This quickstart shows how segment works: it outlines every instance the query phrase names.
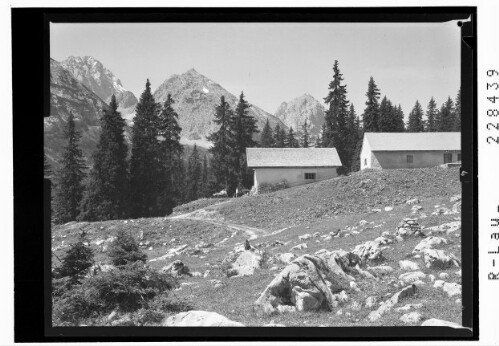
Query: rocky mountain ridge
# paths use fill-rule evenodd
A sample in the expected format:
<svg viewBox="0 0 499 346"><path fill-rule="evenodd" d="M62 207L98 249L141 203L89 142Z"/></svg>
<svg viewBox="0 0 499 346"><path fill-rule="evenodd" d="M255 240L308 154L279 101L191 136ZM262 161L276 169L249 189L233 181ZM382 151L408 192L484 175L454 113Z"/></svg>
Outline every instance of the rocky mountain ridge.
<svg viewBox="0 0 499 346"><path fill-rule="evenodd" d="M273 115L283 122L288 127L292 127L295 132L301 131L305 120L310 125L309 129L309 133L315 136L319 134L324 121L325 113L325 109L322 103L321 103L312 96L307 93L299 97L295 98L290 101L282 103Z"/></svg>

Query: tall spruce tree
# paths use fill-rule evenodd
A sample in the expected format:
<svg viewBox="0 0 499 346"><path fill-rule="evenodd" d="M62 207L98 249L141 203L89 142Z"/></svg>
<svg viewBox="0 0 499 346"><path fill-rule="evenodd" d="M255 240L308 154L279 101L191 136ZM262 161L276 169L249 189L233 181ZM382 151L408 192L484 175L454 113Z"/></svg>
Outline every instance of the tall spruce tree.
<svg viewBox="0 0 499 346"><path fill-rule="evenodd" d="M274 140L272 134L272 130L269 123L269 122L268 118L263 129L262 130L260 137L260 147L267 148L272 148L274 144Z"/></svg>
<svg viewBox="0 0 499 346"><path fill-rule="evenodd" d="M301 147L306 148L310 147L310 142L309 127L310 127L305 118L305 121L303 125L302 126Z"/></svg>
<svg viewBox="0 0 499 346"><path fill-rule="evenodd" d="M417 100L413 109L409 115L407 131L410 132L423 132L424 130L423 115L423 111L421 106L419 102Z"/></svg>
<svg viewBox="0 0 499 346"><path fill-rule="evenodd" d="M158 127L158 115L160 107L155 101L151 91L149 79L136 107L136 113L132 130L132 150L130 164L131 206L131 217L144 217L159 216L158 199L161 193L160 187L162 182L159 156Z"/></svg>
<svg viewBox="0 0 499 346"><path fill-rule="evenodd" d="M454 115L454 122L453 131L457 132L461 131L461 89L459 89L455 102Z"/></svg>
<svg viewBox="0 0 499 346"><path fill-rule="evenodd" d="M92 221L97 221L110 220L124 218L128 215L129 197L128 165L127 161L128 149L124 137L125 121L117 110L118 106L115 96L113 94L108 109L104 109L101 119L101 133L96 149L93 154L93 158L94 164L90 172L86 190L81 205L81 212L79 216L79 220Z"/></svg>
<svg viewBox="0 0 499 346"><path fill-rule="evenodd" d="M202 168L198 150L196 144L194 144L194 148L189 157L187 171L187 199L190 201L198 199L200 197L202 190Z"/></svg>
<svg viewBox="0 0 499 346"><path fill-rule="evenodd" d="M440 110L439 119L439 131L442 132L450 132L454 130L455 121L454 106L452 99L449 96L448 99L442 106Z"/></svg>
<svg viewBox="0 0 499 346"><path fill-rule="evenodd" d="M221 95L220 104L215 107L215 113L213 122L219 126L218 130L210 134L207 138L214 145L208 150L213 155L211 162L212 162L213 172L216 180L215 189L223 189L227 190L229 186L229 176L230 154L232 147L233 140L230 126L233 116L233 112L230 108L229 104L225 101L225 97Z"/></svg>
<svg viewBox="0 0 499 346"><path fill-rule="evenodd" d="M392 117L393 113L390 101L384 96L380 104L379 109L379 114L377 128L378 132L393 132L394 126L395 125Z"/></svg>
<svg viewBox="0 0 499 346"><path fill-rule="evenodd" d="M282 132L279 123L277 123L273 131L273 140L274 144L273 147L278 148L283 148L285 145L284 140L285 142L285 137L282 136Z"/></svg>
<svg viewBox="0 0 499 346"><path fill-rule="evenodd" d="M207 197L210 195L209 174L209 168L208 159L206 154L204 154L203 161L202 169L201 182L201 191L200 196L203 197Z"/></svg>
<svg viewBox="0 0 499 346"><path fill-rule="evenodd" d="M401 106L399 103L398 107L394 107L394 111L396 115L395 117L396 121L396 128L395 132L403 132L405 131L404 114Z"/></svg>
<svg viewBox="0 0 499 346"><path fill-rule="evenodd" d="M370 78L368 85L368 89L366 94L367 98L366 105L363 116L363 128L365 132L378 132L379 112L379 103L380 91L377 86L372 76Z"/></svg>
<svg viewBox="0 0 499 346"><path fill-rule="evenodd" d="M287 134L285 142L285 147L290 148L299 148L299 143L295 136L295 135L294 131L292 127L290 127Z"/></svg>
<svg viewBox="0 0 499 346"><path fill-rule="evenodd" d="M248 111L250 107L249 103L245 100L243 92L241 92L238 104L230 123L230 127L233 140L231 154L231 163L229 166L229 174L230 180L228 193L231 194L239 187L249 187L252 183L252 174L248 169L246 159L246 148L251 147L255 147L256 143L253 139L253 134L258 133L258 130L256 124L256 119L251 116Z"/></svg>
<svg viewBox="0 0 499 346"><path fill-rule="evenodd" d="M183 147L180 143L180 135L182 130L178 123L178 115L173 108L174 101L169 93L158 117L158 155L160 164L159 167L158 205L159 211L163 214L168 214L172 212L173 208L177 203L182 193L179 189L179 186L174 179L175 171L178 167L177 161L182 160Z"/></svg>
<svg viewBox="0 0 499 346"><path fill-rule="evenodd" d="M82 152L79 147L79 143L81 136L75 127L74 117L71 112L68 117L67 124L64 134L67 141L67 145L64 150L61 160L59 162L59 168L56 172L55 177L55 187L53 204L54 220L57 223L64 223L76 220L80 210L80 205L84 191L83 181L86 175L85 173L86 167Z"/></svg>
<svg viewBox="0 0 499 346"><path fill-rule="evenodd" d="M349 157L348 146L348 101L346 97L347 93L346 89L346 85L342 85L343 77L339 69L338 62L336 59L333 66L333 79L329 85L329 92L325 99L325 103L329 105L325 115L326 133L322 143L324 147L334 147L337 151L342 163L344 167L339 170L340 174L350 170L349 163L352 157Z"/></svg>
<svg viewBox="0 0 499 346"><path fill-rule="evenodd" d="M352 171L355 159L355 151L358 143L360 139L361 141L360 134L360 121L355 111L353 104L350 104L347 120L347 134L346 138L345 149L346 155L349 160L346 165L349 171Z"/></svg>
<svg viewBox="0 0 499 346"><path fill-rule="evenodd" d="M437 105L433 97L429 101L426 113L426 122L425 131L430 132L434 132L438 131L437 123L438 117L438 112Z"/></svg>

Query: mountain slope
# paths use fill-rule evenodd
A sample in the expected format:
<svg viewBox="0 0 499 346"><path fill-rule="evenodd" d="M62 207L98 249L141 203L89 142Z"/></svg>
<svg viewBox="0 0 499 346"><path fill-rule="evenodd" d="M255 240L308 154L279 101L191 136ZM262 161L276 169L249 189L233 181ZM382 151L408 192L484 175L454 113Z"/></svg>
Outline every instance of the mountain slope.
<svg viewBox="0 0 499 346"><path fill-rule="evenodd" d="M275 113L274 116L283 122L288 127L292 127L296 131L301 131L303 125L306 119L308 124L310 124L310 134L314 135L318 135L324 122L325 110L323 105L309 94L305 94L288 102L283 102L279 107Z"/></svg>
<svg viewBox="0 0 499 346"><path fill-rule="evenodd" d="M213 123L215 108L220 102L220 97L225 96L226 102L228 102L232 109L235 109L239 98L230 93L219 84L202 75L195 70L192 69L180 75L173 75L162 83L154 92L154 96L157 102L163 103L169 93L175 101L174 107L179 115L179 123L183 130L182 136L189 140L199 140L204 138L210 133L216 130L217 126ZM252 105L248 113L256 118L259 129L262 129L268 118L272 128L278 123L284 126L278 119L256 106Z"/></svg>
<svg viewBox="0 0 499 346"><path fill-rule="evenodd" d="M95 94L84 85L73 77L71 73L63 68L61 64L51 58L50 65L50 117L44 119L44 146L49 162L53 165L60 156L66 143L64 136L64 130L66 126L69 113L72 112L75 118L76 128L82 136L80 146L86 158L90 158L91 152L94 150L100 134L100 128L99 117L103 109L107 107L104 101Z"/></svg>
<svg viewBox="0 0 499 346"><path fill-rule="evenodd" d="M135 107L138 101L134 94L124 88L120 80L98 60L90 56L78 57L72 56L61 62L61 66L71 73L75 78L108 104L113 94L116 96L119 107L118 109L126 120L131 121L135 113Z"/></svg>

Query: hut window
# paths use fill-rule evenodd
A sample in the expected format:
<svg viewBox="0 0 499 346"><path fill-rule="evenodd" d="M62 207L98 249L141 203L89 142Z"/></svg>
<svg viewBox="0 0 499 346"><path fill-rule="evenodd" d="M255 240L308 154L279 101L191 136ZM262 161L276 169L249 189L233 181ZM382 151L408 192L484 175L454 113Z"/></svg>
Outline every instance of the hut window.
<svg viewBox="0 0 499 346"><path fill-rule="evenodd" d="M413 163L413 155L407 155L406 160L407 158L407 163Z"/></svg>
<svg viewBox="0 0 499 346"><path fill-rule="evenodd" d="M316 178L316 174L314 173L305 173L305 179L308 180L314 180Z"/></svg>

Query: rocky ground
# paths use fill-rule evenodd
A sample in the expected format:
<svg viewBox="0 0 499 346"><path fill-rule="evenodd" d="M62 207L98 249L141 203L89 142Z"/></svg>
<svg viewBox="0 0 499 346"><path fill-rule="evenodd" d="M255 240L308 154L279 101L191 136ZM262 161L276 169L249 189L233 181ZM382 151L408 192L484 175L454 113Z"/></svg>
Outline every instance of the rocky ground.
<svg viewBox="0 0 499 346"><path fill-rule="evenodd" d="M90 243L102 268L109 266L106 250L118 229L126 229L136 234L150 266L174 274L179 278L180 286L169 294L190 301L195 310L178 314L165 312L164 325L327 326L344 326L461 324L461 267L460 183L457 168L437 168L416 170L371 171L263 195L221 200L202 200L177 208L171 217L87 223L73 223L52 227L53 266L58 266L58 260L82 228L89 233ZM105 323L118 325L123 316L115 315Z"/></svg>

